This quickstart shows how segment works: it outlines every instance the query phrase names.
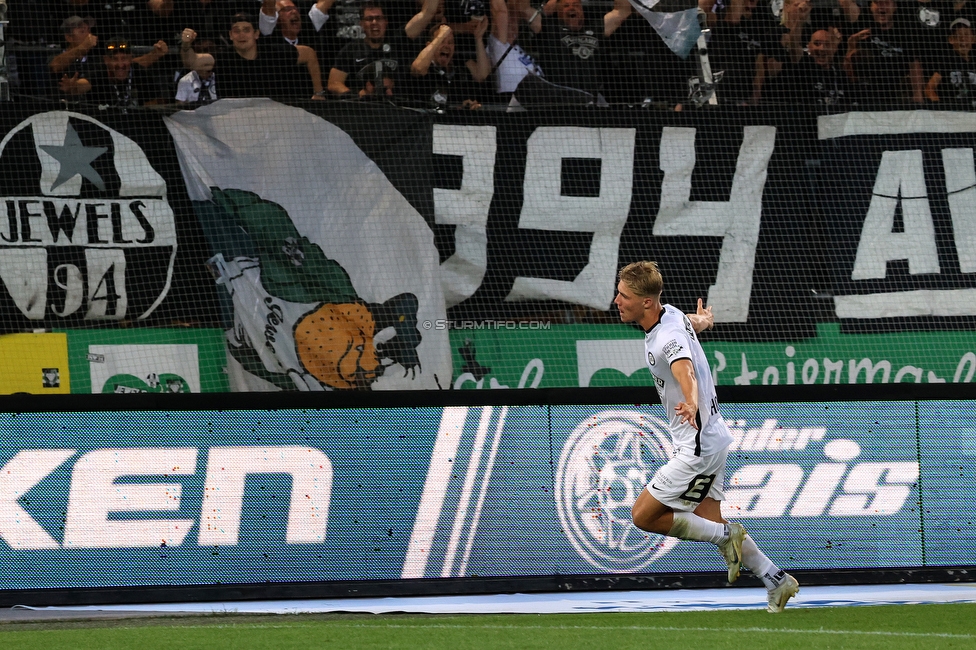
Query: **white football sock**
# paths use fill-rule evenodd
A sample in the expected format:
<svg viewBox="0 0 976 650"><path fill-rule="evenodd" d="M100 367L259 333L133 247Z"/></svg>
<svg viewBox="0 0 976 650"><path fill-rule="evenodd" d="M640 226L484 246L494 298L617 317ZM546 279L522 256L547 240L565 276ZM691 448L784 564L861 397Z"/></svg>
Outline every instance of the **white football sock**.
<svg viewBox="0 0 976 650"><path fill-rule="evenodd" d="M746 535L743 541L742 548L742 564L758 577L762 580L767 589L772 589L780 584L781 576L776 575L782 572L758 547L750 535Z"/></svg>
<svg viewBox="0 0 976 650"><path fill-rule="evenodd" d="M717 545L727 539L728 535L726 524L711 521L689 512L681 512L675 511L673 515L673 523L668 535L682 539L709 542Z"/></svg>

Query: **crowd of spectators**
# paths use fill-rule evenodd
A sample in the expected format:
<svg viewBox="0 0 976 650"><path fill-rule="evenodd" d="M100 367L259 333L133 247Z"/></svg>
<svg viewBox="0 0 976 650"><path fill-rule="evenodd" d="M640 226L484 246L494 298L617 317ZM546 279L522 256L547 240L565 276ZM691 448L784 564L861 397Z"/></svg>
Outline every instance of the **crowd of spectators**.
<svg viewBox="0 0 976 650"><path fill-rule="evenodd" d="M509 105L514 100L657 106L680 111L689 105L689 79L702 77L697 47L686 57L678 56L629 0L465 0L50 0L10 0L7 57L15 59L19 94L121 108L176 104L189 108L227 97L375 100L432 109ZM959 109L976 107L976 66L971 58L976 10L967 0L697 0L707 27L707 54L712 71L723 73L714 93L718 104L790 103L845 108L857 105L946 106ZM662 1L672 11L695 7L678 0Z"/></svg>

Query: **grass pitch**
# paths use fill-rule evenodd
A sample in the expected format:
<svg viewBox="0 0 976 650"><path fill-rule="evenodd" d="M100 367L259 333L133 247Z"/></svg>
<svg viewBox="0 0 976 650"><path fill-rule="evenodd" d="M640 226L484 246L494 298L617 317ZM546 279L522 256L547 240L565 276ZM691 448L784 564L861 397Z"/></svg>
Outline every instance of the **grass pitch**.
<svg viewBox="0 0 976 650"><path fill-rule="evenodd" d="M1 649L165 648L217 650L223 648L307 649L312 648L424 648L458 650L469 648L567 649L578 648L616 650L630 649L751 650L791 648L883 648L887 650L950 648L976 648L976 604L955 604L789 609L777 616L754 610L683 612L528 615L278 615L256 616L220 615L50 622L11 622L0 624Z"/></svg>

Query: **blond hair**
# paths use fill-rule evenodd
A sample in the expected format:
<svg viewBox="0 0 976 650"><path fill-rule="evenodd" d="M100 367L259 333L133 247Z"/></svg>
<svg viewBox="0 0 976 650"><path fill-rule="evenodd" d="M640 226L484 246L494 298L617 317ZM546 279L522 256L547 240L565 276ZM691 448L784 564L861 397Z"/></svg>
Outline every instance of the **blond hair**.
<svg viewBox="0 0 976 650"><path fill-rule="evenodd" d="M625 266L620 270L618 277L636 296L644 298L657 298L661 295L663 288L663 279L655 261L638 261Z"/></svg>

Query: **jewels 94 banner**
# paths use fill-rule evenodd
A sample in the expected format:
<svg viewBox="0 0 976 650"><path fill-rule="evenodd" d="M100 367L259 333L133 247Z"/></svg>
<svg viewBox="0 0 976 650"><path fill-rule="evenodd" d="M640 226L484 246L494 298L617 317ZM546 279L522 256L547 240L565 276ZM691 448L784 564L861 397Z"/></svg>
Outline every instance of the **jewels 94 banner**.
<svg viewBox="0 0 976 650"><path fill-rule="evenodd" d="M94 328L118 324L161 325L204 325L217 323L215 291L204 279L206 254L200 229L190 209L172 142L158 117L152 115L130 116L105 114L94 117L79 112L59 110L39 111L27 105L6 110L0 121L0 325L3 331L21 331L40 328Z"/></svg>

